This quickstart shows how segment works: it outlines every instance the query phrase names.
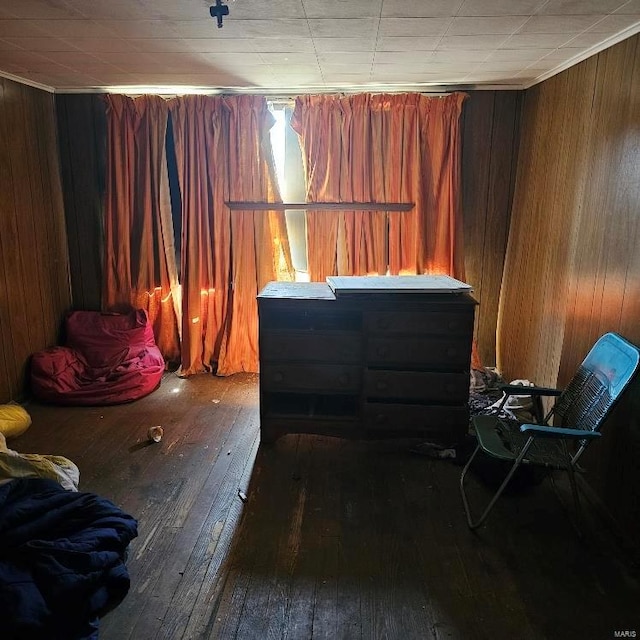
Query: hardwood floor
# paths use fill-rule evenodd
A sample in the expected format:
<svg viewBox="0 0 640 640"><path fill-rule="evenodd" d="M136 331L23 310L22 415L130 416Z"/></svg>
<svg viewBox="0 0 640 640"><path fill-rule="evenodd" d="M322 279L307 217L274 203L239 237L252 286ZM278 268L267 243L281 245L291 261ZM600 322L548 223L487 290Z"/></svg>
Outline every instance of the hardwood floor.
<svg viewBox="0 0 640 640"><path fill-rule="evenodd" d="M638 574L595 515L588 514L585 539L579 540L548 481L499 502L487 524L475 535L467 527L457 486L461 468L448 460L435 460L410 453L406 443L352 442L318 436L288 435L269 447L259 447L257 376L249 374L223 378L204 375L183 379L167 373L158 391L135 403L113 407L69 408L26 405L34 424L24 435L8 444L20 452L65 454L81 467L80 488L108 497L139 520L139 536L132 544L128 563L132 581L129 596L101 622L101 640L202 639L435 639L614 638L614 631L640 630ZM162 424L165 436L159 444L147 444L147 429ZM481 483L471 482L471 498L478 504L490 494Z"/></svg>

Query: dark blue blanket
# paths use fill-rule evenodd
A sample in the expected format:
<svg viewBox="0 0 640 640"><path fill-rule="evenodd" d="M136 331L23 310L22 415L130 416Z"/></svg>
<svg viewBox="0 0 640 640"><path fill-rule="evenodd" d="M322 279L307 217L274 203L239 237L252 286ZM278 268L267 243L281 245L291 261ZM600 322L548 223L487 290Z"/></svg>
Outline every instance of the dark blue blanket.
<svg viewBox="0 0 640 640"><path fill-rule="evenodd" d="M42 479L17 479L0 486L0 637L6 640L76 640L97 637L99 617L119 603L129 591L129 578L125 563L126 551L130 541L137 535L137 521L109 501L94 494L69 492L53 481Z"/></svg>

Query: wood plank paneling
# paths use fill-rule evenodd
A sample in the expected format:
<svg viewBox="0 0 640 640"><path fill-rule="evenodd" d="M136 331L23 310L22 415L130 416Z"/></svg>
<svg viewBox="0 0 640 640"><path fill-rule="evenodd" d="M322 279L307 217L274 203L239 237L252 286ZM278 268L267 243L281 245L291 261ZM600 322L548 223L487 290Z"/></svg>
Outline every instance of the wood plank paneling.
<svg viewBox="0 0 640 640"><path fill-rule="evenodd" d="M3 324L5 328L4 339L7 362L6 380L9 398L14 398L22 388L24 381L25 365L30 352L28 325L28 307L32 289L27 284L30 278L23 271L23 259L21 251L20 237L32 239L28 231L21 236L18 221L23 213L24 202L28 194L28 176L21 162L23 157L20 153L26 135L18 102L21 86L15 83L4 81L3 101L0 105L0 117L3 163L6 168L1 172L9 178L2 181L3 203L0 219L0 237L2 241L2 255L5 284L6 303L2 305L5 316ZM28 253L29 242L23 249ZM26 263L30 267L30 259Z"/></svg>
<svg viewBox="0 0 640 640"><path fill-rule="evenodd" d="M34 352L56 343L63 313L70 305L69 276L60 183L53 98L51 94L0 78L0 265L2 272L0 279L0 336L2 343L0 350L0 402L18 398L24 393L29 356Z"/></svg>
<svg viewBox="0 0 640 640"><path fill-rule="evenodd" d="M103 257L103 207L106 147L106 125L105 104L102 95L57 95L56 104L60 143L60 157L71 270L71 283L74 308L98 311L101 307Z"/></svg>
<svg viewBox="0 0 640 640"><path fill-rule="evenodd" d="M45 218L46 246L49 254L47 259L52 268L47 272L48 280L46 285L51 294L51 302L52 316L48 322L55 328L59 323L59 309L66 309L70 303L70 280L66 229L64 224L60 224L60 212L64 210L62 188L60 176L59 154L44 153L46 149L58 149L57 124L55 110L51 108L51 98L48 93L43 92L38 95L38 139L40 143L42 166L40 167L41 175L55 175L56 179L51 181L50 188L46 189L46 184L43 180L43 192L46 192L45 203ZM59 336L55 335L48 336L50 340L54 340Z"/></svg>
<svg viewBox="0 0 640 640"><path fill-rule="evenodd" d="M525 92L517 179L498 326L499 365L507 378L524 377L546 385L565 385L597 337L607 331L616 331L640 345L640 137L640 36L634 36ZM602 443L590 450L586 462L590 472L588 479L597 496L627 533L636 537L640 531L640 511L628 506L640 503L640 474L637 463L640 446L640 407L628 397L612 418Z"/></svg>
<svg viewBox="0 0 640 640"><path fill-rule="evenodd" d="M509 379L523 377L522 371L527 371L527 377L545 384L554 384L557 378L564 327L569 267L574 246L577 240L573 227L580 210L585 180L585 164L590 138L591 106L597 59L591 58L567 74L561 74L527 92L524 99L523 124L516 187L498 323L499 342L498 353L499 367Z"/></svg>
<svg viewBox="0 0 640 640"><path fill-rule="evenodd" d="M12 398L17 377L16 365L11 348L12 341L11 330L11 312L8 304L13 303L13 297L9 300L9 292L12 280L11 266L10 241L14 237L12 225L15 214L12 190L3 186L12 184L12 176L8 150L5 144L0 144L0 302L0 398L4 400ZM0 81L0 140L7 140L7 124L3 116L4 94L4 81Z"/></svg>
<svg viewBox="0 0 640 640"><path fill-rule="evenodd" d="M518 128L521 91L473 91L465 102L462 143L462 187L466 281L473 285L475 298L479 303L476 319L475 335L481 360L485 366L494 366L496 362L496 328L499 299L510 218L518 143Z"/></svg>

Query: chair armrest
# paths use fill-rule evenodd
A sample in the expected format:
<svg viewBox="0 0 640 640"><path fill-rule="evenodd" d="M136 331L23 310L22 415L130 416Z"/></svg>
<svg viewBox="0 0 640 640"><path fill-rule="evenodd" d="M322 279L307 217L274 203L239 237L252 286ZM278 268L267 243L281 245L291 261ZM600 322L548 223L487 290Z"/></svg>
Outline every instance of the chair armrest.
<svg viewBox="0 0 640 640"><path fill-rule="evenodd" d="M597 439L603 435L597 431L590 431L579 429L566 428L532 424L521 424L520 431L524 434L534 436L556 438L563 438L579 440L590 440Z"/></svg>
<svg viewBox="0 0 640 640"><path fill-rule="evenodd" d="M517 395L548 396L560 396L563 390L552 388L532 386L501 384L498 388L508 394Z"/></svg>

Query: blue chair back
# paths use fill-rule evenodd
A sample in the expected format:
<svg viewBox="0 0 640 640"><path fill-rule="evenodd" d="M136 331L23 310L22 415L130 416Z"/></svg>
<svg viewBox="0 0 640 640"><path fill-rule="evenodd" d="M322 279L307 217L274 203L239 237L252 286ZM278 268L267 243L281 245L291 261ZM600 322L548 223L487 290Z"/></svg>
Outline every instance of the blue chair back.
<svg viewBox="0 0 640 640"><path fill-rule="evenodd" d="M616 401L634 376L640 362L640 349L615 333L606 333L594 344L565 390L554 407L553 414L560 419L560 426L591 430L598 430Z"/></svg>

